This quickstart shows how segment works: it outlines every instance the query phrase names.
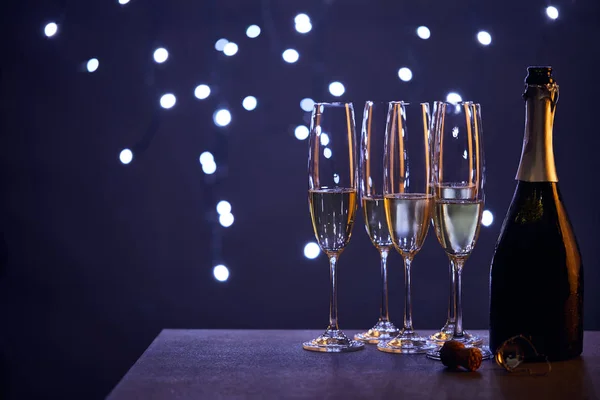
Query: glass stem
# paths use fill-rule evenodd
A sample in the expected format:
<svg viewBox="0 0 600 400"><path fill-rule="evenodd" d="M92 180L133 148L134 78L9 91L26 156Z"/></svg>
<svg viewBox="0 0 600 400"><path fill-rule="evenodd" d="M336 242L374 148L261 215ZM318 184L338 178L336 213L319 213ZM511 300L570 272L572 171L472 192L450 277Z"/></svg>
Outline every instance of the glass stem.
<svg viewBox="0 0 600 400"><path fill-rule="evenodd" d="M454 324L456 320L456 312L455 314L456 306L456 270L454 264L454 260L450 259L449 267L450 283L450 291L448 311L448 319L447 324Z"/></svg>
<svg viewBox="0 0 600 400"><path fill-rule="evenodd" d="M462 272L464 263L464 259L460 258L456 258L453 260L455 272L456 285L456 289L454 293L455 299L455 304L454 304L456 320L454 338L459 338L463 337L463 329L462 306Z"/></svg>
<svg viewBox="0 0 600 400"><path fill-rule="evenodd" d="M412 311L411 288L411 269L412 257L408 256L404 256L404 262L405 270L404 268L405 290L405 297L404 320L404 329L405 333L410 333L413 331L412 316Z"/></svg>
<svg viewBox="0 0 600 400"><path fill-rule="evenodd" d="M339 255L337 254L329 254L330 270L330 282L331 286L330 299L329 322L328 330L339 330L337 312L337 275L336 266Z"/></svg>
<svg viewBox="0 0 600 400"><path fill-rule="evenodd" d="M389 322L388 301L388 295L387 272L387 258L390 250L386 247L384 247L379 250L381 259L382 292L380 311L380 322Z"/></svg>

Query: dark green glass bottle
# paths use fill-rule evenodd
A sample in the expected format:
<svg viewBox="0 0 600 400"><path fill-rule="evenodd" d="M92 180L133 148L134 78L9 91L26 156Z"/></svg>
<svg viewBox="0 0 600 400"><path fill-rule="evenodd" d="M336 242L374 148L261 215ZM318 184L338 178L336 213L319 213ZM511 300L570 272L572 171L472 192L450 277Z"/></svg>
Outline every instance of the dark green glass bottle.
<svg viewBox="0 0 600 400"><path fill-rule="evenodd" d="M580 355L583 347L583 268L578 245L559 190L552 144L552 130L558 95L558 87L552 75L552 67L528 67L524 97L526 104L526 120L522 154L516 178L518 182L514 196L502 226L491 265L490 278L490 350L494 353L504 341L516 335L522 335L530 339L539 354L547 356L549 360L564 360Z"/></svg>

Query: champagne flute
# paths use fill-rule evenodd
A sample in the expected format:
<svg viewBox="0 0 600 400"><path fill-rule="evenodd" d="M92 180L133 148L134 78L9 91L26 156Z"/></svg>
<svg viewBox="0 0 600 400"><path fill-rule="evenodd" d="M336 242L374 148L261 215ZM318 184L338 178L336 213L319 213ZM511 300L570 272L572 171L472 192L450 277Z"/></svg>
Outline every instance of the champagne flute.
<svg viewBox="0 0 600 400"><path fill-rule="evenodd" d="M303 348L310 351L329 352L346 352L364 349L364 343L350 339L339 329L337 311L337 261L350 239L357 207L357 175L355 125L354 112L352 103L316 103L313 108L309 140L308 174L309 180L309 207L314 231L319 247L328 255L330 266L330 279L331 283L329 325L323 334L312 340L303 343Z"/></svg>
<svg viewBox="0 0 600 400"><path fill-rule="evenodd" d="M462 275L465 263L469 257L476 243L479 234L482 214L484 206L484 157L483 150L480 105L472 102L449 103L445 102L434 102L433 123L434 138L433 155L433 167L434 205L433 220L437 238L450 260L455 286L452 292L456 319L451 339L470 346L481 347L482 339L463 330L462 305ZM428 352L427 356L439 360L439 351L436 349ZM489 352L482 348L483 357L489 358Z"/></svg>
<svg viewBox="0 0 600 400"><path fill-rule="evenodd" d="M411 269L414 257L421 249L429 228L433 203L431 179L431 162L429 118L429 105L425 103L411 105L400 101L389 103L384 150L384 202L387 225L394 246L404 259L405 301L403 330L392 340L380 342L377 347L382 351L396 353L422 353L433 348L426 339L413 330L411 288ZM411 131L408 130L407 110L410 110Z"/></svg>
<svg viewBox="0 0 600 400"><path fill-rule="evenodd" d="M360 145L360 160L359 169L360 195L366 229L371 241L378 251L380 256L382 285L380 312L380 317L376 324L368 331L356 334L354 338L367 343L377 343L382 340L389 340L395 337L399 332L398 328L389 320L388 304L387 261L392 242L386 220L383 193L383 165L385 134L388 103L384 102L376 103L367 100L364 109Z"/></svg>

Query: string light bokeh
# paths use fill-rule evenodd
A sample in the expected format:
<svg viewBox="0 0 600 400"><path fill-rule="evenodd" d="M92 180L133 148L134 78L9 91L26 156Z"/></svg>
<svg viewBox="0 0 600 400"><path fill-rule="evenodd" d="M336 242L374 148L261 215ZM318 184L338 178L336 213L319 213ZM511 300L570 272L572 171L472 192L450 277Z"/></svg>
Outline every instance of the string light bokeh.
<svg viewBox="0 0 600 400"><path fill-rule="evenodd" d="M218 203L216 210L219 216L215 219L222 228L229 228L233 225L235 220L229 202L223 200ZM298 13L291 22L295 31L302 36L310 34L313 29L313 23L310 16L306 13ZM225 38L215 38L214 49L231 58L240 51L240 45ZM234 117L229 109L224 107L213 111L213 124L220 128L227 128L231 123ZM212 175L217 172L218 166L213 155L207 151L203 151L199 158L201 168L205 175ZM192 91L193 96L199 100L205 100L212 94L211 83L206 82L197 85ZM281 56L284 63L293 64L301 61L300 53L294 48L286 48L281 51ZM177 106L177 99L175 93L163 93L159 99L159 104L162 109L169 110ZM346 85L340 81L334 80L327 85L328 92L335 97L342 97L346 92ZM165 64L170 58L169 51L164 47L157 47L152 54L153 61L158 64ZM57 39L60 28L56 22L47 22L43 27L43 34L50 39ZM223 283L229 279L228 267L220 263L213 268L214 278ZM493 45L492 35L486 30L473 32L479 44L485 47ZM401 66L397 71L397 76L400 81L407 83L412 81L414 77L413 70L407 66ZM248 111L255 111L259 105L257 97L248 95L241 100L242 107ZM309 259L316 259L320 253L318 245L311 241L303 249L304 256ZM306 123L297 125L293 132L294 137L301 142L309 137L309 130ZM127 165L133 162L135 154L131 148L125 148L120 151L118 158L122 164ZM422 25L415 28L414 35L423 40L428 40L433 36L429 27ZM257 39L263 31L259 25L251 24L245 30L245 36L249 39ZM299 102L300 108L305 115L309 114L316 100L309 98L302 98ZM491 210L484 210L482 220L482 225L489 228L494 222L494 216ZM544 9L547 17L551 20L556 20L559 16L559 11L555 6L549 5ZM100 64L98 58L90 58L86 63L86 70L90 73L97 71ZM463 97L457 92L452 91L447 93L445 100L452 103L457 103L463 101ZM118 0L119 5L124 6L128 4L130 0ZM325 133L322 138L326 147L328 139ZM218 255L219 260L224 256ZM326 148L325 151L332 151Z"/></svg>
<svg viewBox="0 0 600 400"><path fill-rule="evenodd" d="M303 36L309 34L313 28L310 16L305 13L298 13L293 20L294 29ZM215 42L214 48L229 57L235 56L239 50L239 45L224 38L217 38ZM215 111L213 115L213 123L220 128L226 128L232 121L233 117L230 111L224 107ZM233 225L234 219L229 203L221 201L221 212L219 212L218 221L223 228L228 228ZM211 175L217 171L217 165L211 153L205 151L200 157L200 164L204 174ZM281 52L284 63L293 64L300 61L300 54L295 48L287 48ZM206 99L211 95L210 82L198 85L193 91L193 95L200 100ZM165 93L160 98L160 105L163 109L168 110L176 106L177 102L175 94L171 93ZM331 81L328 86L329 93L335 97L342 97L346 91L345 85L339 81ZM169 51L163 47L157 47L153 53L153 60L159 64L167 62L169 58ZM224 282L229 278L228 266L221 264L213 268L215 279ZM309 259L316 259L320 251L316 242L309 242L303 250L305 257ZM413 72L408 66L403 66L398 69L397 76L403 82L411 82L413 78ZM492 37L489 32L482 30L475 33L478 42L484 46L492 46ZM294 130L294 137L301 141L308 139L309 131L307 125L298 125ZM258 105L258 99L253 96L247 96L242 101L243 108L248 111L254 111ZM256 39L263 32L259 25L253 24L246 28L245 35L250 39ZM55 22L46 23L43 31L46 37L51 38L57 35L59 28ZM131 149L123 149L119 156L119 160L126 165L134 161L134 155ZM430 39L432 34L428 26L419 26L415 31L416 36L424 40ZM305 113L310 113L315 101L309 98L300 99L300 108ZM494 221L492 210L485 210L483 214L482 225L488 228ZM457 103L463 100L461 95L456 92L449 92L446 97L446 102ZM553 20L558 18L558 9L553 6L549 6L544 9L548 17ZM93 58L87 62L87 70L92 73L98 69L99 63L97 59ZM229 207L227 212L222 212L224 203ZM119 0L119 4L123 5L127 4L128 0Z"/></svg>

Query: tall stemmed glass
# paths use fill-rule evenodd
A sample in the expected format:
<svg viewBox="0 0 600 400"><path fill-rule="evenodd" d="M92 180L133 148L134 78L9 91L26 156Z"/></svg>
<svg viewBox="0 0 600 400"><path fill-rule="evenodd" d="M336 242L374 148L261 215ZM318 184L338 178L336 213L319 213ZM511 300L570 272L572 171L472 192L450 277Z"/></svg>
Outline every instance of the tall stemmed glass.
<svg viewBox="0 0 600 400"><path fill-rule="evenodd" d="M339 329L337 311L337 261L350 239L357 207L357 179L355 123L353 107L352 103L316 103L313 108L309 140L308 174L309 180L309 205L312 222L316 238L319 245L329 258L331 287L330 300L329 325L323 334L312 340L303 343L303 349L322 352L347 352L361 349L365 347L362 342L351 340Z"/></svg>
<svg viewBox="0 0 600 400"><path fill-rule="evenodd" d="M404 258L405 301L403 329L393 340L379 342L378 350L395 353L423 353L432 347L425 338L414 332L412 318L411 280L411 270L414 257L421 249L429 228L433 203L431 179L431 153L430 148L431 140L429 126L429 105L425 103L412 105L402 102L389 102L385 139L384 158L384 202L387 224L394 247Z"/></svg>
<svg viewBox="0 0 600 400"><path fill-rule="evenodd" d="M381 274L382 282L380 316L376 324L370 330L355 335L355 339L370 343L377 343L382 340L389 340L395 337L399 332L398 328L389 320L388 304L387 261L392 242L386 220L383 192L383 169L385 134L388 106L386 102L375 103L367 100L363 114L360 147L360 160L359 169L360 195L366 230L373 244L379 252L381 264Z"/></svg>
<svg viewBox="0 0 600 400"><path fill-rule="evenodd" d="M448 256L454 273L455 287L453 291L456 321L451 339L473 346L479 346L483 343L480 338L470 334L463 329L462 306L462 275L465 263L473 250L479 234L482 213L484 208L484 161L480 105L470 102L451 103L443 102L435 102L433 116L434 145L433 174L434 195L435 201L433 217L437 239ZM429 358L438 358L440 353L436 350L428 352Z"/></svg>

